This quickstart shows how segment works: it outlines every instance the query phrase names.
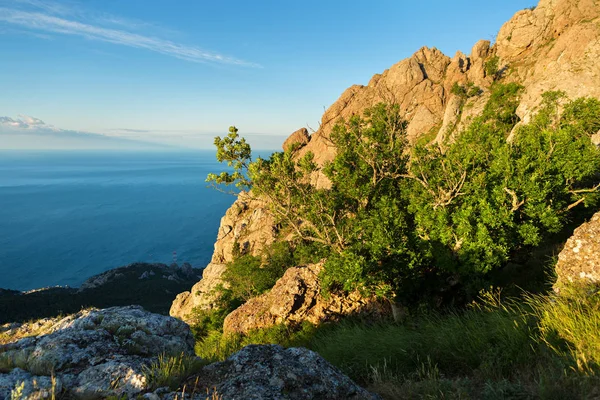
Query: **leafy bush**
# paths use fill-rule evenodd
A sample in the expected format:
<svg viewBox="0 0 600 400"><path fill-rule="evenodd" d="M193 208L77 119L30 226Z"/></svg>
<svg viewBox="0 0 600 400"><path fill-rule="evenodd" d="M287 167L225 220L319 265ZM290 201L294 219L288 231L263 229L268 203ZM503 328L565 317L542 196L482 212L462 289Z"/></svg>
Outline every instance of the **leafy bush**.
<svg viewBox="0 0 600 400"><path fill-rule="evenodd" d="M600 153L591 143L588 134L600 124L600 106L597 100L578 100L565 104L563 115L557 113L562 94L553 92L545 94L542 106L530 124L517 129L512 142L506 140L519 120L516 111L522 86L495 83L483 112L452 142L442 147L416 145L409 158L406 135L406 122L400 117L398 107L380 104L335 125L329 138L337 151L335 159L319 168L310 153L297 160L291 152L275 153L268 159L235 161L246 153L236 151L236 141L226 153L233 158L229 161L247 164L247 178L255 194L266 198L279 222L302 242L317 244L327 258L322 278L326 290L363 290L408 304L417 303L460 290L468 298L479 291L494 270L501 268L518 252L538 246L546 237L563 229L570 216L570 210L581 204L592 206L598 201ZM241 257L230 278L237 298L244 300L261 292L283 268L257 272L258 259ZM310 184L310 176L319 171L331 181L331 187L319 189Z"/></svg>
<svg viewBox="0 0 600 400"><path fill-rule="evenodd" d="M451 88L451 93L460 97L464 99L470 98L478 95L481 93L481 89L472 82L468 82L465 86L461 85L456 81Z"/></svg>
<svg viewBox="0 0 600 400"><path fill-rule="evenodd" d="M495 81L499 76L499 58L496 54L486 61L484 65L484 69L486 74L486 76L492 76Z"/></svg>
<svg viewBox="0 0 600 400"><path fill-rule="evenodd" d="M221 295L220 309L233 310L251 298L255 297L271 289L279 278L281 278L288 268L320 260L324 254L319 246L315 244L302 242L292 243L285 241L279 241L265 248L261 256L243 255L239 256L229 263L222 277L225 284L219 288Z"/></svg>

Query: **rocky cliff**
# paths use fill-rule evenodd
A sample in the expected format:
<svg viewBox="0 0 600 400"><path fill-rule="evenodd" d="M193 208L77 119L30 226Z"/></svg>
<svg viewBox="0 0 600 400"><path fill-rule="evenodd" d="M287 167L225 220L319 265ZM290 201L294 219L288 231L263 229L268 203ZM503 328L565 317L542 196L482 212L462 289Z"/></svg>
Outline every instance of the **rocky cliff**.
<svg viewBox="0 0 600 400"><path fill-rule="evenodd" d="M600 58L600 2L596 0L541 0L537 7L520 11L500 29L495 45L483 39L474 45L469 55L458 52L451 58L434 48L423 47L409 58L401 61L379 74L374 75L366 86L355 85L347 89L334 104L325 111L319 129L309 137L305 129L294 132L283 146L287 149L295 146L298 158L308 152L313 152L316 163L322 164L336 156L329 137L333 127L340 118L347 118L379 102L392 102L398 104L408 123L408 136L411 141L419 139L441 143L452 138L475 115L481 112L489 97L489 89L494 80L499 78L506 82L517 82L525 87L517 112L522 121L527 122L541 101L541 92L552 90L563 90L572 98L586 96L600 97L600 68L597 62ZM202 279L190 293L182 293L173 304L171 315L183 318L195 306L208 307L212 299L210 295L225 267L224 263L232 258L231 251L235 243L241 241L254 252L273 239L273 221L265 204L256 200L248 201L243 195L227 213L222 222L212 262L207 268ZM480 88L471 96L461 96L453 92L452 87L456 84ZM326 187L329 181L318 173L313 176L313 183L320 187ZM600 131L596 138L600 142Z"/></svg>
<svg viewBox="0 0 600 400"><path fill-rule="evenodd" d="M171 315L185 320L194 307L208 309L212 307L215 297L214 290L216 286L222 283L221 276L226 268L226 264L232 261L234 248L247 254L259 255L262 248L273 242L277 233L274 219L268 210L268 206L264 201L255 198L250 194L242 192L234 203L227 211L221 220L217 239L215 243L211 262L203 272L202 279L188 291L179 294L174 301L170 311Z"/></svg>

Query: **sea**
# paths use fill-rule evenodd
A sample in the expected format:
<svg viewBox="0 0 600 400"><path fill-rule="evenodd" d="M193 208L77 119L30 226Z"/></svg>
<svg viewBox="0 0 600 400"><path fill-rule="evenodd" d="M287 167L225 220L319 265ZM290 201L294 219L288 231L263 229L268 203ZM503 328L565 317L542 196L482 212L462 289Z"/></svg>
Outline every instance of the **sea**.
<svg viewBox="0 0 600 400"><path fill-rule="evenodd" d="M135 262L188 263L202 269L210 260L221 217L234 200L234 196L206 187L205 178L209 172L223 171L223 166L216 161L214 150L175 152L17 151L0 151L0 289L28 290L59 285L76 287L89 277L107 270Z"/></svg>

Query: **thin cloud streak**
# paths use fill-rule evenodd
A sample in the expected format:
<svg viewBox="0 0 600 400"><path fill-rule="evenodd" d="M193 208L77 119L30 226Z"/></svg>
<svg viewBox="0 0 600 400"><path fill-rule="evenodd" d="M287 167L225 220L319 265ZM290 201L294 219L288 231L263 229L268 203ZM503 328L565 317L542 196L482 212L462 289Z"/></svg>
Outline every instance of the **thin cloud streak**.
<svg viewBox="0 0 600 400"><path fill-rule="evenodd" d="M259 64L249 62L235 58L205 51L195 47L183 45L166 40L146 36L121 30L105 28L36 12L30 12L0 7L0 21L34 30L80 36L90 39L131 47L144 49L192 62L203 63L207 62L261 68Z"/></svg>

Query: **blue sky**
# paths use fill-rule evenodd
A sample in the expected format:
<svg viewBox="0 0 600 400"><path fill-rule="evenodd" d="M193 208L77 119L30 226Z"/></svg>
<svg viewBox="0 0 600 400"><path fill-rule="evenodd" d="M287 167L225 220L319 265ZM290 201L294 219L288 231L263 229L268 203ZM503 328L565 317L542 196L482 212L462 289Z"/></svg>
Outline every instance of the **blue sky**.
<svg viewBox="0 0 600 400"><path fill-rule="evenodd" d="M108 148L131 147L132 140L197 148L211 148L214 135L226 133L229 126L235 124L256 148L277 148L292 131L307 125L316 128L323 112L351 84L367 84L373 74L380 72L424 46L436 47L451 56L458 50L468 53L477 40L494 38L501 25L517 11L535 4L534 0L507 0L487 2L459 0L453 1L299 1L103 0L0 0L0 148Z"/></svg>

